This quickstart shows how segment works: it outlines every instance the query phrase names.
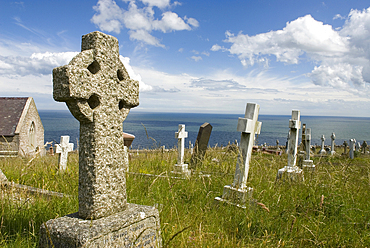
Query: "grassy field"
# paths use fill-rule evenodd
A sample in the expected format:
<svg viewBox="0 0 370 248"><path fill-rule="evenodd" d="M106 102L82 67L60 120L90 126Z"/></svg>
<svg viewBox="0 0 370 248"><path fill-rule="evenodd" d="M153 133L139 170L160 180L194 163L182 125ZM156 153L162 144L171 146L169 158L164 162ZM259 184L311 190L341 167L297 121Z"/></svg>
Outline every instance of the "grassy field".
<svg viewBox="0 0 370 248"><path fill-rule="evenodd" d="M162 237L165 247L370 247L370 155L359 154L352 160L342 156L322 157L315 157L316 170L313 174L307 173L303 182L275 181L277 171L287 164L287 155L278 156L258 153L252 155L248 184L253 188L253 199L257 204L250 205L246 210L223 204L215 204L214 197L222 195L223 187L232 182L237 157L237 153L212 147L197 169L197 174L187 179L176 179L171 177L172 166L176 163L177 156L175 152L150 151L131 154L130 172L135 172L127 175L127 188L128 202L146 205L156 205L160 212ZM73 153L69 155L68 170L64 173L57 173L57 157L48 156L34 159L8 158L0 158L0 167L8 179L18 183L68 194L73 197L55 198L48 199L37 196L31 196L24 192L2 188L0 202L1 219L0 224L0 247L37 247L39 227L45 221L78 211L78 154ZM160 175L165 177L151 177L133 173ZM201 177L199 173L210 174L210 177ZM190 156L187 152L185 161L190 161Z"/></svg>

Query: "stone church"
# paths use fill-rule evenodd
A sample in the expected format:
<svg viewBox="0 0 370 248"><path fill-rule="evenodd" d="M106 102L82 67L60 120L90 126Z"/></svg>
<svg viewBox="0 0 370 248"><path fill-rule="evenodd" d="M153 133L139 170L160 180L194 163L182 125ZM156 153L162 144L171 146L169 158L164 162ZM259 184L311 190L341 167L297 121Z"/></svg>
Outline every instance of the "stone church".
<svg viewBox="0 0 370 248"><path fill-rule="evenodd" d="M0 156L33 156L37 151L41 150L41 155L45 155L44 142L44 129L39 115L34 101L32 97L0 97Z"/></svg>

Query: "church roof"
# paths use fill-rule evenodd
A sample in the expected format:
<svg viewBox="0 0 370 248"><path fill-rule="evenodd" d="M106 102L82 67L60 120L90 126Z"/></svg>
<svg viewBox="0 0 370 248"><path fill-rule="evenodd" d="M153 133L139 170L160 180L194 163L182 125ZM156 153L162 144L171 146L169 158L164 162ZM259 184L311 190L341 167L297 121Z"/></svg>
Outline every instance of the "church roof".
<svg viewBox="0 0 370 248"><path fill-rule="evenodd" d="M7 136L14 136L15 132L16 129L24 108L28 99L28 97L0 97L0 135Z"/></svg>

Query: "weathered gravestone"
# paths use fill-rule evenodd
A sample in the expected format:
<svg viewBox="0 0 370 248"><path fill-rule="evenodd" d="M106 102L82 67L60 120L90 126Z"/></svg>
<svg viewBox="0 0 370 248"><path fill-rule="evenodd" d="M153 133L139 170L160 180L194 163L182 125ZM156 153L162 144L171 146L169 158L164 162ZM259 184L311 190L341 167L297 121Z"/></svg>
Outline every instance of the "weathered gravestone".
<svg viewBox="0 0 370 248"><path fill-rule="evenodd" d="M240 147L239 146L240 151L238 157L234 179L232 185L228 185L224 186L223 194L222 197L216 197L215 200L225 202L242 207L244 207L244 204L251 198L253 189L246 186L247 180L248 179L249 165L251 158L253 145L255 139L255 135L260 133L262 123L257 121L260 107L258 104L251 103L247 103L245 114L244 118L238 118L237 132L241 132Z"/></svg>
<svg viewBox="0 0 370 248"><path fill-rule="evenodd" d="M188 168L188 164L184 164L184 156L185 140L188 136L188 132L185 131L185 125L183 124L179 124L178 128L178 132L175 133L175 138L179 139L178 140L178 145L177 149L178 151L177 164L174 165L174 173L179 173L183 174L188 175L190 174L190 170Z"/></svg>
<svg viewBox="0 0 370 248"><path fill-rule="evenodd" d="M60 171L65 171L67 166L68 157L68 153L73 151L74 145L73 143L69 143L70 136L61 136L60 140L60 144L55 144L55 153L59 153L58 162Z"/></svg>
<svg viewBox="0 0 370 248"><path fill-rule="evenodd" d="M306 124L302 124L302 137L301 135L302 139L301 137L302 149L304 151L306 151L306 146L305 148L306 141L305 143L306 139L306 136L305 138L306 132Z"/></svg>
<svg viewBox="0 0 370 248"><path fill-rule="evenodd" d="M124 66L119 58L119 47L117 38L98 32L92 32L82 37L82 44L81 53L75 56L68 65L53 69L53 81L54 87L53 96L56 101L65 102L73 115L80 123L79 170L79 188L78 192L79 204L79 212L48 221L40 227L40 247L161 247L161 242L159 218L158 210L152 207L127 203L125 174L128 165L124 155L123 127L122 123L128 114L130 109L138 105L139 85L137 81L131 80Z"/></svg>
<svg viewBox="0 0 370 248"><path fill-rule="evenodd" d="M298 144L298 140L299 130L301 125L300 118L300 111L298 110L293 110L292 113L292 117L289 121L289 127L290 129L289 134L288 147L287 151L288 155L288 165L283 168L278 170L277 179L280 179L285 173L291 179L297 179L300 177L304 178L303 177L303 170L296 166L297 148Z"/></svg>
<svg viewBox="0 0 370 248"><path fill-rule="evenodd" d="M323 155L326 154L325 145L324 144L325 140L325 136L323 134L321 137L322 144L321 142L321 151L320 149L319 154Z"/></svg>
<svg viewBox="0 0 370 248"><path fill-rule="evenodd" d="M365 153L366 151L367 146L368 146L366 141L363 141L362 146L361 144L362 152Z"/></svg>
<svg viewBox="0 0 370 248"><path fill-rule="evenodd" d="M200 162L201 162L206 152L209 140L212 130L212 125L206 122L200 126L197 138L195 144L192 156L191 158L190 167L192 169L196 168L196 165Z"/></svg>
<svg viewBox="0 0 370 248"><path fill-rule="evenodd" d="M335 139L336 137L334 131L331 136L331 148L330 155L334 155L335 153Z"/></svg>
<svg viewBox="0 0 370 248"><path fill-rule="evenodd" d="M280 151L279 142L278 138L276 141L276 150L279 151Z"/></svg>
<svg viewBox="0 0 370 248"><path fill-rule="evenodd" d="M350 139L349 142L349 155L350 159L354 159L354 155L356 140L354 139Z"/></svg>
<svg viewBox="0 0 370 248"><path fill-rule="evenodd" d="M311 139L311 128L306 128L305 132L305 136L304 137L305 139L306 140L302 141L305 145L305 158L302 163L302 167L305 168L309 168L307 169L313 170L315 169L315 165L313 164L313 160L310 159L310 155Z"/></svg>
<svg viewBox="0 0 370 248"><path fill-rule="evenodd" d="M348 144L346 140L343 142L344 150L344 154L348 153L347 152L347 148Z"/></svg>

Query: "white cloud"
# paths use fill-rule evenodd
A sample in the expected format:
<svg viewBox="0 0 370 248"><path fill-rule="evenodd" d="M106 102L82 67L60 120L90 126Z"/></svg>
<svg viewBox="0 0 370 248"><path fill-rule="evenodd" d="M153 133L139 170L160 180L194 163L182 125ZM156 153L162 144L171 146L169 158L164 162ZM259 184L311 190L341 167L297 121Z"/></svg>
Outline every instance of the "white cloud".
<svg viewBox="0 0 370 248"><path fill-rule="evenodd" d="M323 23L314 19L312 16L308 15L287 23L283 30L272 31L251 36L241 33L236 35L226 31L226 38L224 42L232 44L228 49L216 44L212 46L211 51L227 51L233 55L237 55L243 65L247 67L252 66L257 63L264 63L267 67L269 63L269 56L274 55L277 61L289 64L298 64L307 58L313 61L318 65L313 68L312 72L307 74L311 79L314 84L325 86L338 87L342 89L357 90L359 94L364 91L370 92L370 48L368 45L370 38L370 8L363 10L351 10L342 28L334 30L332 26ZM335 18L342 18L338 14Z"/></svg>
<svg viewBox="0 0 370 248"><path fill-rule="evenodd" d="M126 57L124 57L121 55L120 54L120 59L124 65L131 79L139 81L139 88L140 92L145 92L152 91L153 89L153 87L144 83L142 80L141 75L134 72L134 71L130 64L130 58Z"/></svg>
<svg viewBox="0 0 370 248"><path fill-rule="evenodd" d="M201 56L200 56L193 56L190 58L197 62L203 59L202 58Z"/></svg>
<svg viewBox="0 0 370 248"><path fill-rule="evenodd" d="M174 31L190 30L199 26L197 19L184 17L184 18L179 17L177 13L170 11L166 11L167 7L178 5L178 1L171 5L170 0L130 0L124 2L129 2L127 10L120 7L117 4L114 0L99 0L96 6L92 7L96 12L92 18L91 21L103 31L119 33L123 28L127 28L131 39L140 41L150 45L161 47L166 47L158 41L160 40L151 34L152 31L159 31L166 33ZM155 6L162 12L162 19L155 19ZM145 6L139 9L136 3L141 1Z"/></svg>

